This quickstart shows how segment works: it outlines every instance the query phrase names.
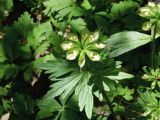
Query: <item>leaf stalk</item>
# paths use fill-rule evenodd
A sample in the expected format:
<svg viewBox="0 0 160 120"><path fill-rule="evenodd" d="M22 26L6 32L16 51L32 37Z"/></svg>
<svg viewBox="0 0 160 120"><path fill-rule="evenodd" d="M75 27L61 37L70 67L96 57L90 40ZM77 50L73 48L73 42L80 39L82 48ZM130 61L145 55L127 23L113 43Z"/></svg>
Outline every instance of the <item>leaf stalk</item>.
<svg viewBox="0 0 160 120"><path fill-rule="evenodd" d="M157 23L156 23L152 26L151 31L151 38L152 42L151 49L152 49L151 56L151 64L152 68L155 68L155 57L156 49L155 45L156 47L155 42L156 33Z"/></svg>
<svg viewBox="0 0 160 120"><path fill-rule="evenodd" d="M103 91L102 93L107 102L107 103L112 114L113 120L117 120L116 115L114 111L110 101L109 100L109 99L106 93Z"/></svg>

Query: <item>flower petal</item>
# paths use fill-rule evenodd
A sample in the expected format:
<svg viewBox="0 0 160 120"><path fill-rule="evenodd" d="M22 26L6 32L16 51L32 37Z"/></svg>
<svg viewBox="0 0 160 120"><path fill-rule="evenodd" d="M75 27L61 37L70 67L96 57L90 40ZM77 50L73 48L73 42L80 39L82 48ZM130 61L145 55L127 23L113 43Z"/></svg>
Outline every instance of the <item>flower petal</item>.
<svg viewBox="0 0 160 120"><path fill-rule="evenodd" d="M66 55L66 59L71 60L72 60L76 59L77 55L78 57L79 51L80 50L74 49L70 50L69 50Z"/></svg>
<svg viewBox="0 0 160 120"><path fill-rule="evenodd" d="M105 44L101 43L96 43L95 46L96 48L101 49L105 48Z"/></svg>
<svg viewBox="0 0 160 120"><path fill-rule="evenodd" d="M148 6L150 7L154 7L153 8L157 5L153 2L148 2Z"/></svg>
<svg viewBox="0 0 160 120"><path fill-rule="evenodd" d="M90 42L94 42L94 41L98 40L99 36L99 32L94 32L96 33L91 34L89 40Z"/></svg>
<svg viewBox="0 0 160 120"><path fill-rule="evenodd" d="M85 64L85 53L82 51L79 57L78 61L78 65L82 68Z"/></svg>
<svg viewBox="0 0 160 120"><path fill-rule="evenodd" d="M78 39L77 35L71 34L70 33L67 37L68 40L73 41L78 41Z"/></svg>
<svg viewBox="0 0 160 120"><path fill-rule="evenodd" d="M151 23L149 22L145 22L144 24L143 22L142 29L142 30L147 31L151 29Z"/></svg>
<svg viewBox="0 0 160 120"><path fill-rule="evenodd" d="M100 55L96 52L87 50L86 53L89 58L93 61L100 61Z"/></svg>
<svg viewBox="0 0 160 120"><path fill-rule="evenodd" d="M62 49L66 51L67 50L71 49L73 47L73 43L68 41L66 41L61 44Z"/></svg>

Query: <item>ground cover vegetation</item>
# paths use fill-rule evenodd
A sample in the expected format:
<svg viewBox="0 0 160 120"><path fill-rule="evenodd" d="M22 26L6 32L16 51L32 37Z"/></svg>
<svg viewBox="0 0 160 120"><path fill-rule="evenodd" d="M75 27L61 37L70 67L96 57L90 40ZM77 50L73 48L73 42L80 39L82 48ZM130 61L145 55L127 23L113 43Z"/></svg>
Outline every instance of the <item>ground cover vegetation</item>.
<svg viewBox="0 0 160 120"><path fill-rule="evenodd" d="M160 38L160 3L157 1L131 0L0 0L0 118L2 119L8 115L10 120L101 120L160 120Z"/></svg>

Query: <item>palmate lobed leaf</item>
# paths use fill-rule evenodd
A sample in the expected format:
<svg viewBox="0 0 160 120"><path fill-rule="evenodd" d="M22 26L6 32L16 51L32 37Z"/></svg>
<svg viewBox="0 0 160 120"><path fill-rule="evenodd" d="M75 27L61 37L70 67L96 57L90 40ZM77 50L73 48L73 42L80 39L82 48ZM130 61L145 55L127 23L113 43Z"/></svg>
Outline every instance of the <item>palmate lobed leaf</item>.
<svg viewBox="0 0 160 120"><path fill-rule="evenodd" d="M64 30L66 29L67 25L70 25L75 32L79 32L86 27L86 23L83 18L77 18L80 17L86 14L86 10L81 7L78 5L76 0L64 0L66 1L62 0L57 1L55 0L48 0L50 1L46 1L45 0L44 5L46 8L44 11L45 14L49 16L51 16L56 20L52 20L53 24L57 27Z"/></svg>
<svg viewBox="0 0 160 120"><path fill-rule="evenodd" d="M68 16L69 19L73 17L76 17L81 16L85 14L85 11L81 8L77 6L73 6L65 8L61 10L60 10L56 16L55 17L55 18L59 18L60 19L66 17L64 16Z"/></svg>
<svg viewBox="0 0 160 120"><path fill-rule="evenodd" d="M133 31L128 31L130 32L123 32L117 33L113 35L107 40L106 39L107 47L108 45L111 49L111 53L110 51L109 57L113 58L132 50L136 48L146 44L150 42L151 42L151 37L149 35Z"/></svg>
<svg viewBox="0 0 160 120"><path fill-rule="evenodd" d="M68 63L63 61L51 61L47 63L46 63L41 66L42 69L47 70L47 73L51 73L51 77L50 75L51 80L56 81L55 83L54 83L50 86L51 88L44 97L44 99L49 100L58 96L62 96L62 98L65 98L70 95L74 93L75 90L75 95L79 96L79 104L80 110L81 112L84 108L88 118L91 118L92 114L93 104L93 100L92 89L93 85L88 85L88 83L91 77L91 73L87 71L85 71L81 72L77 71L71 67L70 67ZM67 75L67 76L64 75L68 74ZM49 113L48 115L50 115Z"/></svg>
<svg viewBox="0 0 160 120"><path fill-rule="evenodd" d="M6 87L2 88L4 87L0 87L0 96L6 96L8 93L8 91Z"/></svg>
<svg viewBox="0 0 160 120"><path fill-rule="evenodd" d="M47 73L51 73L51 74L49 78L51 78L51 80L56 80L53 78L59 77L71 72L75 71L76 69L72 67L71 66L69 63L63 60L56 60L55 58L55 61L48 61L48 62L38 66L40 67L40 68L47 71L45 72Z"/></svg>
<svg viewBox="0 0 160 120"><path fill-rule="evenodd" d="M71 89L75 89L74 88L78 83L80 79L81 81L81 79L83 75L84 74L77 74L79 73L72 75L68 77L62 78L57 79L60 80L49 87L54 88L49 91L48 92L46 96L50 98L51 97L53 98L62 94L62 95L65 99L66 95L67 95L73 90Z"/></svg>
<svg viewBox="0 0 160 120"><path fill-rule="evenodd" d="M138 92L140 96L140 98L138 98L138 102L140 106L142 106L144 111L143 116L147 116L150 117L151 120L159 120L160 118L160 110L159 112L160 108L160 103L153 92L146 91L144 92L139 90Z"/></svg>
<svg viewBox="0 0 160 120"><path fill-rule="evenodd" d="M73 30L77 32L78 30L78 32L84 29L85 29L86 25L86 21L85 23L84 19L80 18L72 20L68 23L71 25L71 26Z"/></svg>
<svg viewBox="0 0 160 120"><path fill-rule="evenodd" d="M80 5L87 10L90 10L92 7L89 1L90 0L83 0L82 4Z"/></svg>
<svg viewBox="0 0 160 120"><path fill-rule="evenodd" d="M40 120L38 119L42 119L52 116L53 112L58 111L60 109L61 109L62 106L54 99L47 100L43 99L38 101L37 100L37 104L40 109L41 110L37 113L36 118L36 119Z"/></svg>
<svg viewBox="0 0 160 120"><path fill-rule="evenodd" d="M111 9L111 13L110 14L112 19L118 19L122 18L122 17L130 12L131 12L136 8L137 4L136 2L130 1L121 1L118 3L114 3Z"/></svg>
<svg viewBox="0 0 160 120"><path fill-rule="evenodd" d="M57 81L57 82L53 84L49 87L51 87L51 90L49 90L45 97L48 98L53 98L57 96L62 95L63 99L64 98L68 95L72 93L73 93L73 90L74 92L76 86L78 85L80 81L87 81L91 78L90 77L86 77L86 74L88 74L88 72L84 72L80 73L76 72L78 73L72 73L70 76L62 78L52 78Z"/></svg>
<svg viewBox="0 0 160 120"><path fill-rule="evenodd" d="M37 54L40 53L42 53L47 50L49 45L50 45L50 41L48 40L53 33L51 24L49 23L51 22L45 22L45 23L38 25L35 27L34 28L32 33L31 33L27 36L28 44L28 45L32 47L32 49L34 49Z"/></svg>
<svg viewBox="0 0 160 120"><path fill-rule="evenodd" d="M18 19L19 20L14 23L14 30L15 28L16 32L18 32L23 35L20 36L26 37L29 32L31 32L35 24L34 25L33 19L32 19L30 14L28 12L24 12Z"/></svg>
<svg viewBox="0 0 160 120"><path fill-rule="evenodd" d="M118 80L121 80L133 78L134 76L130 74L123 72L119 72L118 75L116 75L104 76L112 80L116 80L114 81Z"/></svg>
<svg viewBox="0 0 160 120"><path fill-rule="evenodd" d="M69 6L74 4L75 2L75 0L64 0L66 1L62 0L57 0L59 1L55 0L48 0L50 1L45 1L44 4L45 8L46 7L45 11L44 11L46 15L50 15L55 12L63 9Z"/></svg>
<svg viewBox="0 0 160 120"><path fill-rule="evenodd" d="M93 102L92 87L94 86L90 85L86 85L83 87L82 88L79 95L79 103L80 111L82 111L85 107L85 111L88 118L91 119L92 116Z"/></svg>
<svg viewBox="0 0 160 120"><path fill-rule="evenodd" d="M0 20L2 16L2 18L6 16L7 14L5 16L5 12L7 9L8 13L13 7L13 0L1 0L0 3ZM9 10L9 11L8 12L8 10Z"/></svg>
<svg viewBox="0 0 160 120"><path fill-rule="evenodd" d="M68 96L64 99L63 100L61 96L58 100L56 99L48 99L44 98L37 101L37 104L40 110L36 115L36 120L45 119L49 118L49 117L55 120L77 120L78 116L78 111L77 100L77 96L73 96L69 99L68 100L69 96ZM71 114L73 115L70 115Z"/></svg>

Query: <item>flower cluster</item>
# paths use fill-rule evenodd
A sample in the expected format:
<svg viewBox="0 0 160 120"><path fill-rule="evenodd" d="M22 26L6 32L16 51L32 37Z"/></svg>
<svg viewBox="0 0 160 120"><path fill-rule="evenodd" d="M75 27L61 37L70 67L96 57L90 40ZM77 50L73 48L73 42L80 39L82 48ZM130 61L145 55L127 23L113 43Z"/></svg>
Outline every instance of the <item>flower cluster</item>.
<svg viewBox="0 0 160 120"><path fill-rule="evenodd" d="M142 79L152 82L151 84L151 88L154 89L157 83L160 88L160 80L159 82L160 78L160 69L159 68L155 69L151 69L151 67L148 71L146 67L143 68L143 69L145 73L142 77Z"/></svg>
<svg viewBox="0 0 160 120"><path fill-rule="evenodd" d="M158 30L160 30L160 28L158 26L160 26L160 4L156 4L153 2L148 2L148 5L144 7L143 6L140 10L140 14L139 12L140 16L150 19L149 20L149 21L144 23L142 27L142 29L146 31L150 30L152 25L157 24L157 31Z"/></svg>
<svg viewBox="0 0 160 120"><path fill-rule="evenodd" d="M99 32L90 33L87 31L84 32L83 31L80 37L80 40L77 35L73 34L71 34L67 35L66 39L61 45L61 46L63 49L63 50L67 51L66 55L66 59L71 60L75 60L78 56L78 63L81 68L85 65L85 60L86 62L85 58L86 54L88 56L90 60L95 61L100 61L101 58L100 57L99 53L97 51L106 47L105 46L103 43L98 43L99 36Z"/></svg>

